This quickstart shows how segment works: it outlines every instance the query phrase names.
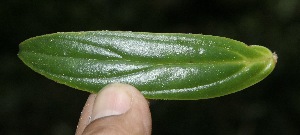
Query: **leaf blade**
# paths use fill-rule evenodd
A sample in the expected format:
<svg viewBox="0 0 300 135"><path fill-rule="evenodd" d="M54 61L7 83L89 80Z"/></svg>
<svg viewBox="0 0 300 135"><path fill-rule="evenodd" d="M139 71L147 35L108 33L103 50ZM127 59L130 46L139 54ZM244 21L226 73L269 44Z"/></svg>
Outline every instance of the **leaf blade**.
<svg viewBox="0 0 300 135"><path fill-rule="evenodd" d="M183 34L155 33L107 31L93 31L91 32L82 32L58 33L32 38L21 43L19 55L23 62L37 72L60 83L79 89L95 93L108 83L119 82L132 84L140 90L147 98L162 99L202 99L216 97L232 93L250 86L260 81L273 71L276 61L273 55L267 48L259 46L248 46L241 42L226 38L195 34Z"/></svg>

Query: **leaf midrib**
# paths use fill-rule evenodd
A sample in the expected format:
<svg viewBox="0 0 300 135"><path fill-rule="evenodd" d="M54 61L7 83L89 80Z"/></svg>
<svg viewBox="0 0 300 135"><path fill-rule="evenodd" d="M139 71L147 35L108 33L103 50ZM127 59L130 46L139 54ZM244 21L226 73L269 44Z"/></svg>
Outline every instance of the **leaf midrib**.
<svg viewBox="0 0 300 135"><path fill-rule="evenodd" d="M111 60L112 63L120 61L124 61L129 62L142 64L141 63L149 64L155 66L155 65L157 66L174 65L183 65L181 64L190 65L206 64L210 65L211 64L243 64L248 65L253 63L257 63L269 61L269 60L273 58L267 57L258 57L260 58L253 59L253 58L245 60L238 60L227 62L229 61L211 61L193 62L184 62L166 63L152 62L142 61L144 62L138 61L134 61L126 59L123 58L118 60L119 59ZM57 59L62 58L76 59L89 60L106 61L110 61L108 60L92 59L80 57L68 56L60 56L52 55L36 52L23 51L23 53L27 53L39 56L46 57L52 57Z"/></svg>

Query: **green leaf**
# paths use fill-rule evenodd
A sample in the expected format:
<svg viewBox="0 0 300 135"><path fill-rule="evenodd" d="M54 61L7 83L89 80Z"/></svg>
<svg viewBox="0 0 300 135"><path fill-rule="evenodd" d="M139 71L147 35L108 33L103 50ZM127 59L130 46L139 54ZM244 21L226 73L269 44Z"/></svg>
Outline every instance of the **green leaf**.
<svg viewBox="0 0 300 135"><path fill-rule="evenodd" d="M214 36L195 34L161 33L130 32L112 31L91 31L89 32L76 32L58 33L40 36L29 39L20 44L20 50L18 55L23 62L35 71L51 79L74 88L94 93L98 92L101 88L110 83L118 82L131 84L140 90L146 98L155 99L171 99L180 100L203 99L222 96L228 94L241 90L254 84L260 81L270 74L274 68L278 57L265 47L253 45L249 46L241 42L226 38Z"/></svg>

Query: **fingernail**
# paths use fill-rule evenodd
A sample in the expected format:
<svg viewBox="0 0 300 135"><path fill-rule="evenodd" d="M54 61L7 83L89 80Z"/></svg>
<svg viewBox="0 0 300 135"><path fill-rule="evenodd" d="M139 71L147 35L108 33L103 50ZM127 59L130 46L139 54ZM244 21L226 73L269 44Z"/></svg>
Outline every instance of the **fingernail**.
<svg viewBox="0 0 300 135"><path fill-rule="evenodd" d="M131 101L132 99L131 94L128 89L129 87L130 89L130 85L122 84L110 84L102 89L97 96L95 100L92 114L91 118L91 122L92 121L96 119L108 116L117 115L123 114L129 110L131 106Z"/></svg>

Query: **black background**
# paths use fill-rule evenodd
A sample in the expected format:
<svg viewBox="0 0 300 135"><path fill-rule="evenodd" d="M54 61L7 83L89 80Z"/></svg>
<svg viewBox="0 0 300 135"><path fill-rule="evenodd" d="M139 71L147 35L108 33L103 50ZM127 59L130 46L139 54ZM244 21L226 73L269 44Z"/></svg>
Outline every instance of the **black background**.
<svg viewBox="0 0 300 135"><path fill-rule="evenodd" d="M13 135L21 134L26 135L40 134L51 135L63 135L74 134L79 116L88 94L82 91L78 91L50 80L34 72L20 61L17 56L19 43L31 37L49 33L71 31L108 30L159 32L201 33L211 35L223 36L242 41L248 44L256 44L265 46L276 52L279 57L277 65L272 74L261 82L241 92L214 99L191 101L169 101L161 100L151 101L151 109L153 120L153 134L171 134L175 135L194 134L222 135L226 134L239 135L295 135L300 134L299 128L300 118L299 63L300 41L300 0L211 0L207 1L195 0L129 0L125 1L105 0L89 0L83 1L75 0L3 0L0 3L0 59L1 63L0 70L0 134Z"/></svg>

